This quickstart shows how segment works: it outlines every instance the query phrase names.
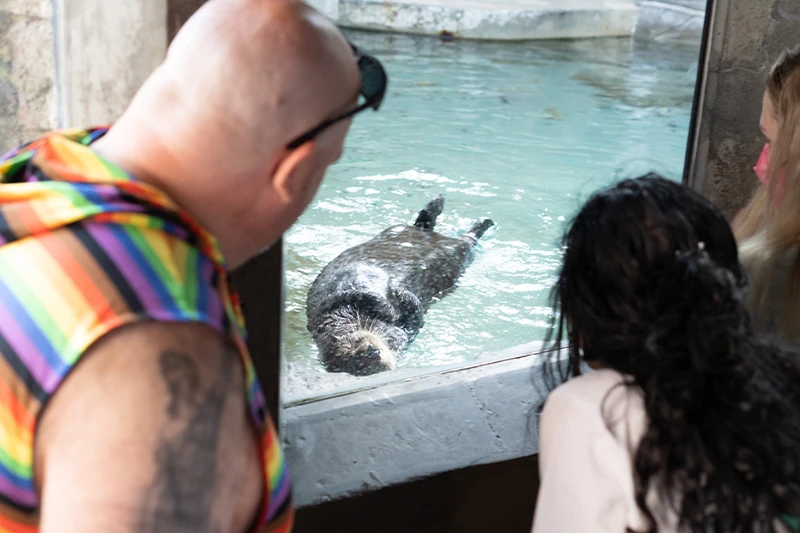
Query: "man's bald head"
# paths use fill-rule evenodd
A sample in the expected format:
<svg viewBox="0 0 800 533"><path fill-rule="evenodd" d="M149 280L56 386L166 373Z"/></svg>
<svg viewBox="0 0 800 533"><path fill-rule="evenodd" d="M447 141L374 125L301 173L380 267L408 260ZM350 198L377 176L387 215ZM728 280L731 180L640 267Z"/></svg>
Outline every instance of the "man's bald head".
<svg viewBox="0 0 800 533"><path fill-rule="evenodd" d="M293 223L311 201L328 166L340 156L351 119L338 122L304 145L291 150L286 147L292 140L326 120L356 107L361 80L353 50L332 22L299 0L209 0L183 27L171 45L164 62L145 83L123 116L95 146L97 151L132 174L166 191L219 239L227 259L234 267L275 240Z"/></svg>
<svg viewBox="0 0 800 533"><path fill-rule="evenodd" d="M325 118L354 104L358 91L358 73L351 48L336 27L327 19L304 3L296 0L210 0L184 26L173 41L160 73L179 104L225 131L225 136L232 136L240 150L251 143L256 155L284 145Z"/></svg>

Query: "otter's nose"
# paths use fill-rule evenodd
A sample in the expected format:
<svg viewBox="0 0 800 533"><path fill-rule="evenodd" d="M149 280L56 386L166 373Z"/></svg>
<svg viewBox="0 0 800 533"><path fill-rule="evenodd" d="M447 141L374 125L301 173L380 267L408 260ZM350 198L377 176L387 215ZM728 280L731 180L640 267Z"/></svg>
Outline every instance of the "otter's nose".
<svg viewBox="0 0 800 533"><path fill-rule="evenodd" d="M350 360L352 364L350 369L344 370L354 375L364 376L394 369L393 356L390 361L383 359L391 354L382 353L379 347L370 343L361 347L356 357Z"/></svg>

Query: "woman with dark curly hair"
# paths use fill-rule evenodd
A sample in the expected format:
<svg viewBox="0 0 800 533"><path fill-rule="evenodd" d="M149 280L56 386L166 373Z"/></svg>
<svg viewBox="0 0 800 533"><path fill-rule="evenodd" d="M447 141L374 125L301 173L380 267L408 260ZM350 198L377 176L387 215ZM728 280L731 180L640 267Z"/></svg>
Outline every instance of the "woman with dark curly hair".
<svg viewBox="0 0 800 533"><path fill-rule="evenodd" d="M551 351L543 370L549 388L568 379L549 394L542 415L540 429L540 487L533 533L654 532L751 533L789 531L795 527L790 518L800 497L800 369L797 355L761 341L753 335L745 300L746 277L738 259L736 242L726 219L709 201L685 187L652 174L621 183L595 194L584 206L566 232L563 264L553 294L555 314ZM596 370L581 376L583 361Z"/></svg>

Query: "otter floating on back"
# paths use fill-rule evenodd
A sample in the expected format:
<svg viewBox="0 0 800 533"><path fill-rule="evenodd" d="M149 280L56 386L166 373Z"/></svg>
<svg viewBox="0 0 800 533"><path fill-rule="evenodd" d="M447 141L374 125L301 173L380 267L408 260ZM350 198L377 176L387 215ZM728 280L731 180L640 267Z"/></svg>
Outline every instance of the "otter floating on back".
<svg viewBox="0 0 800 533"><path fill-rule="evenodd" d="M346 250L327 265L315 280L307 295L307 328L318 347L321 361L329 372L345 372L355 375L367 375L395 369L397 355L415 338L424 323L424 316L433 298L452 289L473 258L473 250L478 240L493 223L489 218L478 220L467 233L455 239L433 232L437 218L442 211L444 200L440 194L420 211L414 226L400 225L390 227L371 240Z"/></svg>

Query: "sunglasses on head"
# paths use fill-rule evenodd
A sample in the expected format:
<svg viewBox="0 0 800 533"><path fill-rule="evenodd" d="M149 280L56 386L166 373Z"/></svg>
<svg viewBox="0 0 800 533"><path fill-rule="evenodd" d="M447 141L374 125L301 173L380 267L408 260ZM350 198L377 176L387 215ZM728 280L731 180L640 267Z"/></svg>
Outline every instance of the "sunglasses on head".
<svg viewBox="0 0 800 533"><path fill-rule="evenodd" d="M377 59L360 51L356 46L350 43L356 58L361 78L360 95L364 97L364 101L353 109L342 114L325 120L317 126L298 137L286 146L292 150L311 140L333 124L353 116L368 108L378 110L385 95L388 79L384 68Z"/></svg>

